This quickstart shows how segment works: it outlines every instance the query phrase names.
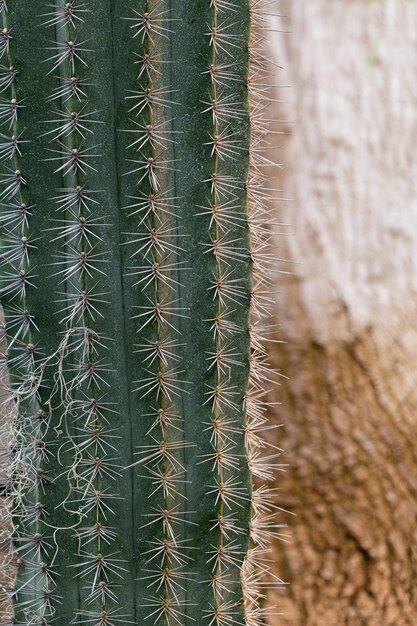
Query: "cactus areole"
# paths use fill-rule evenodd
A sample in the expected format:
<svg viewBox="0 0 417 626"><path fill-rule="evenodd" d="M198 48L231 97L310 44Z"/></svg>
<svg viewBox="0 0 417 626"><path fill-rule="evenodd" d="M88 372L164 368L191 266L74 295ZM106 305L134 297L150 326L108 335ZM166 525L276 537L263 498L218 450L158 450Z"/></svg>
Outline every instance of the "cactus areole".
<svg viewBox="0 0 417 626"><path fill-rule="evenodd" d="M10 546L3 564L8 575L6 612L10 623L35 626L159 624L168 626L262 624L268 609L264 604L267 586L280 584L268 569L267 542L278 534L270 488L277 455L263 440L267 407L263 394L271 373L266 363L262 317L267 314L273 258L268 250L270 207L264 168L271 164L265 156L269 75L261 32L267 28L272 2L252 0L0 0L0 185L1 301L4 313L3 375L9 394L3 405L2 438L8 442L8 469L5 490L9 512Z"/></svg>

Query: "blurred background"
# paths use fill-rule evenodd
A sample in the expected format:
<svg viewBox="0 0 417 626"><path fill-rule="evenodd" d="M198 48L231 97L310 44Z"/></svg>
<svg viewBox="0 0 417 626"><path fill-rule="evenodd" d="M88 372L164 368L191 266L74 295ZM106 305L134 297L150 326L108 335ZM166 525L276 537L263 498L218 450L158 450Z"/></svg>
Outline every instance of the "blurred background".
<svg viewBox="0 0 417 626"><path fill-rule="evenodd" d="M417 48L417 0L280 0L277 4L283 17L275 19L277 32L270 32L271 56L282 69L276 69L277 94L272 117L279 120L276 130L281 131L273 157L284 166L271 172L273 187L285 190L279 209L279 221L292 223L294 235L277 237L278 255L291 261L279 267L292 275L277 274L277 337L287 343L271 345L274 365L290 378L275 391L274 420L284 426L278 432L287 471L278 477L279 503L296 515L280 514L280 521L288 524L292 541L275 543L276 573L290 584L271 598L281 616L270 618L273 626L417 626Z"/></svg>

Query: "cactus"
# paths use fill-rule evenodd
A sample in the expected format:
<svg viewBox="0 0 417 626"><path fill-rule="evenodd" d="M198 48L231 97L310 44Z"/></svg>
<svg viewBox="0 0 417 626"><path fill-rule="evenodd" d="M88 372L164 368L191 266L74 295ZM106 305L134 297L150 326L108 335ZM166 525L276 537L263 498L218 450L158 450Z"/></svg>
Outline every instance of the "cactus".
<svg viewBox="0 0 417 626"><path fill-rule="evenodd" d="M281 534L271 490L266 484L277 466L278 449L268 451L262 434L266 427L265 386L274 374L267 366L262 321L269 309L268 277L276 264L268 248L271 222L265 171L270 164L265 155L269 71L261 33L268 25L270 0L190 0L0 0L0 119L1 299L4 315L3 375L7 382L2 439L8 444L8 470L3 489L9 505L12 542L6 559L18 565L6 591L13 604L13 624L41 626L144 624L225 626L263 623L268 610L263 603L267 587L281 584L270 571L267 556L268 542Z"/></svg>

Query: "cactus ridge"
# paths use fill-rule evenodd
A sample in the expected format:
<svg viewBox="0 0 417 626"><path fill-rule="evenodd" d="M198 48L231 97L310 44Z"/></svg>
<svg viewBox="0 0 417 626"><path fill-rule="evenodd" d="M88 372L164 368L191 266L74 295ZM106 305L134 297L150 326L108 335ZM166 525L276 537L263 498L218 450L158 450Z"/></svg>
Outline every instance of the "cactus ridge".
<svg viewBox="0 0 417 626"><path fill-rule="evenodd" d="M286 538L276 518L275 492L266 484L275 478L280 450L265 440L268 407L264 390L280 375L269 367L265 348L271 304L270 280L278 265L271 249L274 222L266 169L273 165L267 154L269 127L267 115L271 84L264 32L270 29L272 0L81 0L44 2L36 23L37 45L29 46L34 30L32 9L14 0L0 0L0 234L2 250L0 294L5 317L2 373L7 385L1 454L9 460L4 488L12 518L4 514L3 543L13 540L4 562L17 562L19 570L6 581L5 602L13 601L14 618L7 613L5 623L46 626L53 622L113 626L121 623L218 626L263 624L272 611L264 605L268 591L284 584L271 570L268 551L271 541Z"/></svg>
<svg viewBox="0 0 417 626"><path fill-rule="evenodd" d="M6 380L7 396L3 404L4 419L2 437L7 455L9 445L17 451L8 466L7 494L12 510L12 520L2 519L2 532L13 534L18 565L26 561L25 573L19 572L20 593L14 606L16 622L23 621L21 616L28 611L37 611L41 605L50 605L52 574L41 558L52 548L43 499L44 476L42 466L48 455L44 439L48 424L48 412L39 400L36 392L40 382L36 366L43 353L37 342L38 327L31 309L31 301L28 293L37 278L30 263L31 252L36 246L29 225L34 208L30 202L30 191L22 172L21 157L27 141L18 123L18 113L25 105L18 97L16 86L17 71L14 60L12 31L9 27L6 2L1 2L0 7L2 26L0 41L0 58L2 62L0 86L2 96L0 123L5 133L1 133L0 156L2 167L0 178L2 216L1 220L2 234L2 285L0 293L7 322L4 333L8 346L2 354L2 377ZM4 564L7 586L13 594L14 584L8 571L11 554L7 552ZM2 600L1 605L7 617L7 610Z"/></svg>
<svg viewBox="0 0 417 626"><path fill-rule="evenodd" d="M213 319L219 326L231 319L235 308L244 305L248 299L247 267L249 263L244 181L233 175L235 160L241 159L247 149L245 122L248 115L240 96L239 73L229 72L229 81L222 82L222 68L228 68L236 48L242 48L246 34L234 34L232 21L237 7L232 3L212 2L208 37L211 56L208 75L210 79L210 99L202 113L210 116L212 126L207 143L211 152L211 168L209 181L202 184L210 185L209 204L204 211L210 218L208 230L209 243L204 243L204 253L214 256L214 269L209 290L213 299ZM246 330L242 322L229 332L227 338L215 325L212 350L206 355L209 362L208 370L214 370L214 381L207 395L211 409L210 432L211 452L203 456L202 462L209 462L214 475L209 493L215 493L216 514L213 521L217 536L207 552L207 563L211 566L210 576L213 595L208 607L202 610L211 625L237 622L241 609L236 601L236 585L240 585L239 574L245 550L245 528L238 511L250 497L250 489L240 470L242 459L241 445L245 418L242 414L243 398L234 382L237 368L242 368L247 364L248 354L242 353L242 346L234 340L234 331L240 334ZM240 270L239 263L244 265L245 273ZM243 348L248 350L248 345L244 343ZM228 185L221 185L226 179Z"/></svg>
<svg viewBox="0 0 417 626"><path fill-rule="evenodd" d="M156 501L152 512L143 512L140 528L153 533L144 541L143 564L138 580L143 581L147 591L138 601L145 618L167 623L184 619L189 602L186 598L184 585L192 575L187 568L192 553L183 537L182 527L191 521L184 508L186 470L183 457L185 450L193 444L184 440L183 419L178 401L188 391L189 381L185 380L179 352L181 348L179 321L188 311L180 305L179 289L184 288L180 278L187 269L181 259L181 232L176 213L175 198L170 197L174 165L173 150L179 138L173 127L175 118L172 114L173 92L169 74L163 64L165 42L174 31L175 21L161 3L144 2L142 11L133 10L134 17L127 17L131 31L138 70L136 87L127 92L126 99L129 115L129 128L123 130L127 133L126 160L133 164L125 173L135 186L135 196L129 196L127 209L135 227L126 242L133 265L128 265L127 277L133 276L133 287L146 297L144 304L134 305L136 328L140 341L134 347L143 360L144 369L139 379L133 381L133 393L138 394L142 401L152 398L147 414L153 420L146 434L146 444L139 445L132 465L151 486L149 497Z"/></svg>

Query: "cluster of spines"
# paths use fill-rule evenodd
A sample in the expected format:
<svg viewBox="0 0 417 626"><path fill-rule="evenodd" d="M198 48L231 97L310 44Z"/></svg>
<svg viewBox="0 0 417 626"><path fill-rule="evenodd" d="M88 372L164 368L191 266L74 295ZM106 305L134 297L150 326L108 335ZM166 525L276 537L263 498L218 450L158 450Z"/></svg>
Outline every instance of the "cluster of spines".
<svg viewBox="0 0 417 626"><path fill-rule="evenodd" d="M132 288L137 290L137 302L132 316L137 324L137 332L141 339L134 349L143 362L143 376L134 385L134 391L150 409L137 419L149 420L146 443L138 449L134 465L144 478L151 481L150 497L155 503L155 495L159 494L157 504L145 513L139 527L153 529L153 540L147 540L142 555L145 564L140 576L149 592L139 603L153 623L180 624L186 612L185 585L190 575L186 568L191 559L190 549L182 535L182 527L189 522L184 509L185 469L182 458L187 444L184 440L182 420L177 405L182 393L187 393L187 382L183 380L179 352L181 341L178 321L187 311L177 306L179 278L186 269L180 258L182 252L176 214L176 198L171 195L169 188L170 174L173 170L171 154L176 141L172 127L173 121L166 113L172 106L172 89L168 82L168 73L162 50L169 43L174 21L164 3L142 0L140 9L135 8L132 16L127 16L136 45L137 87L126 95L131 121L130 128L125 130L132 139L128 144L129 160L133 164L126 173L135 184L135 192L126 208L129 218L135 221L135 229L127 241L130 258L135 261L128 273L135 278Z"/></svg>
<svg viewBox="0 0 417 626"><path fill-rule="evenodd" d="M213 480L208 493L215 493L216 515L213 521L217 539L207 555L207 561L211 566L212 602L203 612L210 625L221 626L240 622L239 572L244 558L246 528L239 518L239 511L248 505L250 494L246 480L242 453L244 426L243 395L234 382L241 368L248 369L248 354L245 350L245 340L235 341L236 337L244 337L247 329L242 321L244 307L248 307L248 287L251 264L247 245L248 229L245 202L245 168L235 166L247 157L247 129L244 124L248 115L241 89L242 77L245 73L245 63L235 63L235 51L245 47L245 28L239 33L235 25L239 7L231 0L210 0L211 20L207 34L210 48L210 63L207 71L210 81L210 97L203 112L211 116L212 128L207 142L211 150L211 168L209 180L203 183L208 186L210 194L208 203L199 214L209 216L209 243L204 245L204 253L213 254L215 267L209 290L214 306L212 325L214 340L213 350L207 356L209 370L214 374L207 401L211 404L211 422L208 427L213 452L200 461L210 463L213 473Z"/></svg>
<svg viewBox="0 0 417 626"><path fill-rule="evenodd" d="M62 287L59 298L61 338L58 348L46 361L54 370L54 383L49 400L66 438L57 452L65 469L55 479L67 478L67 496L56 506L67 513L68 529L72 529L75 558L68 573L81 588L87 609L74 608L74 622L102 625L124 621L118 607L118 588L126 570L121 556L111 548L117 534L112 522L115 517L115 496L111 486L120 474L119 456L115 444L119 437L112 426L112 417L117 413L108 395L110 366L108 357L109 341L96 326L108 297L101 285L108 261L101 234L107 226L99 191L88 182L100 163L100 146L95 143L95 130L101 122L98 111L93 110L89 102L89 90L92 86L88 76L90 46L92 42L83 40L79 32L87 21L95 19L87 2L61 0L43 15L43 26L55 35L45 62L49 65L48 72L57 80L57 86L47 98L50 110L43 136L49 145L44 158L61 178L62 185L49 200L58 213L49 230L52 261L52 275Z"/></svg>
<svg viewBox="0 0 417 626"><path fill-rule="evenodd" d="M6 391L2 407L2 441L6 447L2 452L7 458L7 474L4 478L3 493L9 499L12 520L2 514L2 551L5 556L2 565L6 580L2 588L3 600L14 598L14 623L29 624L47 622L54 612L51 599L54 587L53 576L47 563L51 546L46 522L47 512L44 500L45 465L49 459L44 439L48 428L49 415L39 396L39 364L42 354L36 340L38 330L31 306L31 293L35 286L30 254L36 245L30 234L31 215L38 209L30 204L31 189L34 182L21 171L22 152L25 148L24 130L19 128L19 112L25 104L18 99L18 85L19 73L13 58L13 27L9 25L6 0L0 0L0 19L2 26L0 33L0 160L3 167L0 178L0 235L2 248L0 292L5 319L2 331L1 378ZM2 601L3 619L9 621L10 617ZM13 577L12 565L17 562L18 570L17 576Z"/></svg>
<svg viewBox="0 0 417 626"><path fill-rule="evenodd" d="M270 60L265 34L270 28L273 9L276 5L276 0L250 0L251 31L249 45L249 65L248 84L250 131L249 169L246 184L250 255L252 263L252 282L250 302L250 350L248 386L245 397L246 420L245 435L246 454L253 482L251 501L250 544L241 569L241 578L245 604L246 626L262 626L273 613L273 607L268 605L268 592L281 587L285 583L273 572L273 559L270 548L273 541L288 539L283 529L287 525L277 523L277 513L282 510L276 503L276 491L267 484L276 480L276 472L283 468L278 462L281 450L268 440L267 431L277 427L268 423L270 405L266 399L272 384L276 384L279 373L270 368L266 346L271 340L268 321L275 303L270 288L279 269L274 249L276 200L271 190L268 170L276 165L267 154L272 146L270 141L272 120L267 116L272 97L274 69Z"/></svg>

